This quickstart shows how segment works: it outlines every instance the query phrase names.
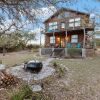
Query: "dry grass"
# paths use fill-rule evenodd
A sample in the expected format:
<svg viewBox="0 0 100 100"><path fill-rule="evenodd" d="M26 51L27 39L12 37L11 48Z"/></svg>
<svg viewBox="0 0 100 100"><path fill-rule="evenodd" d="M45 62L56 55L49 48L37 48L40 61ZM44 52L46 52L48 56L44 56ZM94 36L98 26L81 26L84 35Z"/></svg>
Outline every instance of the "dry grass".
<svg viewBox="0 0 100 100"><path fill-rule="evenodd" d="M59 65L64 66L68 68L71 74L70 74L69 79L70 83L69 81L69 86L65 86L64 88L68 88L68 92L67 90L65 94L62 95L66 95L67 99L63 99L66 100L99 100L100 98L100 56L97 56L97 57L82 59L65 59L61 60L57 59L54 61L52 62L57 62ZM60 100L62 98L58 99ZM66 75L65 78L66 80Z"/></svg>
<svg viewBox="0 0 100 100"><path fill-rule="evenodd" d="M19 52L7 53L4 57L1 53L0 56L0 60L2 60L2 64L4 64L8 67L11 67L17 64L17 65L29 60L33 59L44 60L45 58L39 56L38 53L39 52L33 52L25 51L21 51Z"/></svg>

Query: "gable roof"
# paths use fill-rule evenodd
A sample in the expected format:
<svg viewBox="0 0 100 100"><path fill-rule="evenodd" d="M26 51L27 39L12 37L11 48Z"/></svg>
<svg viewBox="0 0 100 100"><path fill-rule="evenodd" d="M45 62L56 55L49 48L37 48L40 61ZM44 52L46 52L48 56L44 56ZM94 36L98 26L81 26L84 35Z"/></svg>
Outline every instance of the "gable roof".
<svg viewBox="0 0 100 100"><path fill-rule="evenodd" d="M82 14L90 16L90 14L88 13L82 12L80 11L67 8L62 8L58 10L52 15L47 19L43 22L45 23L46 22L53 17L63 11L70 11Z"/></svg>

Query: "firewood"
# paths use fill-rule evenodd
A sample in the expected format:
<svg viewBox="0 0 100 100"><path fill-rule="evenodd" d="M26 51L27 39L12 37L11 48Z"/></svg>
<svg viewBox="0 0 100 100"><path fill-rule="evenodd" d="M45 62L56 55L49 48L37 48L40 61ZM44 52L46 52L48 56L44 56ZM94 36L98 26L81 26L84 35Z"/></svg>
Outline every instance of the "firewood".
<svg viewBox="0 0 100 100"><path fill-rule="evenodd" d="M3 87L7 87L12 85L16 85L18 82L16 77L15 79L15 77L11 75L6 73L7 72L2 71L2 73L0 70L0 88Z"/></svg>

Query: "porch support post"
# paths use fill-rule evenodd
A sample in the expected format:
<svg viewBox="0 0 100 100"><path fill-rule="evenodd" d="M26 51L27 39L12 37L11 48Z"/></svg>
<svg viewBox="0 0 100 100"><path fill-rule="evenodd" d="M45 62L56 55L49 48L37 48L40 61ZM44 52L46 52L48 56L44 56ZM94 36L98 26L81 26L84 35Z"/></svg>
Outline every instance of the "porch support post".
<svg viewBox="0 0 100 100"><path fill-rule="evenodd" d="M42 35L40 31L40 49L41 47L41 35Z"/></svg>
<svg viewBox="0 0 100 100"><path fill-rule="evenodd" d="M67 48L67 38L65 41L65 57L69 56L68 55ZM67 28L66 30L66 39L67 37Z"/></svg>
<svg viewBox="0 0 100 100"><path fill-rule="evenodd" d="M52 52L51 56L54 57L54 47L53 45L52 51ZM55 43L54 40L55 42L54 38L55 40L54 36L55 37L54 33L56 32L53 32L53 44Z"/></svg>
<svg viewBox="0 0 100 100"><path fill-rule="evenodd" d="M86 57L86 53L85 44L86 41L85 40L86 33L85 26L83 30L84 30L84 35L83 44L82 53L82 57L85 58Z"/></svg>
<svg viewBox="0 0 100 100"><path fill-rule="evenodd" d="M66 39L67 37L67 28L66 30ZM67 39L66 41L66 49L67 47Z"/></svg>
<svg viewBox="0 0 100 100"><path fill-rule="evenodd" d="M55 42L54 38L55 40L54 35L54 31L53 34L53 44L55 43L54 40Z"/></svg>
<svg viewBox="0 0 100 100"><path fill-rule="evenodd" d="M85 44L86 40L85 42L86 38L86 33L85 26L83 30L84 30L84 35L83 44L83 48L85 48Z"/></svg>

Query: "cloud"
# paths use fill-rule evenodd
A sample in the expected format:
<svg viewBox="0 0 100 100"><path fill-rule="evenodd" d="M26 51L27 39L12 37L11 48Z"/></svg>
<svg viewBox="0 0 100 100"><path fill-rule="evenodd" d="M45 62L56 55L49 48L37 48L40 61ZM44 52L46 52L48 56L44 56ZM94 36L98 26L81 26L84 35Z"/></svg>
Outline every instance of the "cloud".
<svg viewBox="0 0 100 100"><path fill-rule="evenodd" d="M36 17L40 19L42 19L42 21L48 18L48 16L52 15L56 10L57 9L53 6L49 6L51 7L44 7L36 9L32 9L32 13L31 11L32 14L36 14Z"/></svg>

